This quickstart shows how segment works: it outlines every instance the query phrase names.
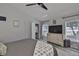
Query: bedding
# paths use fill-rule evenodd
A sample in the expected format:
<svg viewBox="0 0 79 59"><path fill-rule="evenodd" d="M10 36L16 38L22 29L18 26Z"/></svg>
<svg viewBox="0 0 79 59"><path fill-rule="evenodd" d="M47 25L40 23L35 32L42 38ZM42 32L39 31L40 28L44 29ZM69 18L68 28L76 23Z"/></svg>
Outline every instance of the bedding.
<svg viewBox="0 0 79 59"><path fill-rule="evenodd" d="M36 40L29 39L25 39L25 40L16 41L16 42L7 43L6 45L8 48L7 47L7 52L5 56L34 56L39 56L39 55L38 55L39 53L39 52L38 53L37 55L36 53L35 55L36 51L39 51L40 51L40 53L40 56L50 56L53 55L51 56L56 55L57 55L57 51L56 51L55 47L52 46L44 42ZM37 48L38 46L43 47L41 49ZM44 52L46 53L41 53ZM47 51L48 49L48 53ZM42 44L41 45L41 43L42 43ZM47 46L48 46L48 47L47 48ZM46 48L46 49L45 50L45 48Z"/></svg>
<svg viewBox="0 0 79 59"><path fill-rule="evenodd" d="M36 46L35 47L34 54L32 55L37 56L53 56L54 54L53 50L53 46L45 42L41 41L38 40Z"/></svg>

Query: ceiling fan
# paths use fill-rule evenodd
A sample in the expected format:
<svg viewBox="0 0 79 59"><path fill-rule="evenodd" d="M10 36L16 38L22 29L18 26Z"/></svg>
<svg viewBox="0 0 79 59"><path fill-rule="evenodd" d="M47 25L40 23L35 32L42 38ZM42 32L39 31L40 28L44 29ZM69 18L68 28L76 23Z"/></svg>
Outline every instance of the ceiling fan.
<svg viewBox="0 0 79 59"><path fill-rule="evenodd" d="M48 10L48 8L42 3L31 3L33 4L28 4L25 6L29 6L38 5L46 10Z"/></svg>

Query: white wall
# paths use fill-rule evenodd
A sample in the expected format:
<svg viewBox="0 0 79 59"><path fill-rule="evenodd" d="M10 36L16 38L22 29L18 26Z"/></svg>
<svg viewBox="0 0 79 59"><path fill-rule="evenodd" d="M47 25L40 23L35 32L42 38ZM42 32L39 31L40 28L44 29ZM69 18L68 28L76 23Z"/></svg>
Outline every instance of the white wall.
<svg viewBox="0 0 79 59"><path fill-rule="evenodd" d="M65 21L72 20L74 20L79 19L79 16L74 16L76 17L71 17L63 19L61 17L55 18L50 19L49 24L50 25L64 25ZM53 24L53 19L56 20L56 24ZM70 16L71 16L71 15L70 14Z"/></svg>
<svg viewBox="0 0 79 59"><path fill-rule="evenodd" d="M30 19L31 19L27 14L25 17L25 15L21 13L17 10L11 7L12 6L4 5L0 5L0 16L3 16L7 17L6 22L4 21L0 21L0 41L5 43L6 42L10 42L23 39L26 38L30 38L30 34L31 34L30 32L31 28L30 30L31 26L30 28L31 24ZM19 20L19 27L14 27L13 24L13 20Z"/></svg>
<svg viewBox="0 0 79 59"><path fill-rule="evenodd" d="M53 24L53 18L49 21L49 25L60 25L64 23L64 20L61 18L54 18L55 21L56 19L56 24Z"/></svg>

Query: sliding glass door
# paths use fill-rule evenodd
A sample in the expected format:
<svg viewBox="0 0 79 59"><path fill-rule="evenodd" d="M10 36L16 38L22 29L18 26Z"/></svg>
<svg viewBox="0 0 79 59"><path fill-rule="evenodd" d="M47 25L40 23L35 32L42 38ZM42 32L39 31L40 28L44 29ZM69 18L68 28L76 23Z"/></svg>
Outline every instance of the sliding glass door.
<svg viewBox="0 0 79 59"><path fill-rule="evenodd" d="M71 46L75 43L75 45L79 45L79 20L69 20L65 22L65 38L66 40L70 40L71 42ZM77 46L78 47L79 49L79 46ZM73 44L72 43L73 41ZM74 47L75 47L75 46L74 45Z"/></svg>

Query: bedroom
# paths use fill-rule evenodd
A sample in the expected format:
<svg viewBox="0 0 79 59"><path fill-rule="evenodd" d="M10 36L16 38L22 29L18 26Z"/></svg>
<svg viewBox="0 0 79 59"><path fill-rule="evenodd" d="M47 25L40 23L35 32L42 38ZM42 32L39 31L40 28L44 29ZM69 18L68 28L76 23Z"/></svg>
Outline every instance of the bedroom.
<svg viewBox="0 0 79 59"><path fill-rule="evenodd" d="M77 29L79 25L78 24L77 22L79 22L78 19L79 19L79 3L44 3L44 5L47 7L47 10L41 7L41 5L35 3L33 6L25 6L30 3L0 3L0 41L2 44L0 44L1 46L0 47L1 48L0 51L1 53L0 54L6 56L8 55L8 56L33 56L33 55L45 55L45 56L51 56L52 55L53 56L53 55L58 55L58 56L79 56L79 52L78 52L79 50L78 49L79 49L79 47L77 43L76 45L74 44L72 47L69 47L70 46L70 43L67 43L67 42L70 42L70 41L66 40L67 41L66 43L67 43L65 47L62 47L65 44L63 43L64 42L64 39L62 39L66 37L68 40L71 36L69 36L67 37L65 35L69 34L68 35L71 35L69 33L71 33L71 34L74 33L75 31L78 31L79 29L78 30L74 30L74 29ZM52 31L50 31L48 30L49 29L48 26L52 26L52 27L57 25L62 25L62 33L60 33L60 35L58 35L59 33L56 33L56 35L55 34L51 34ZM43 24L48 24L46 25L47 27L46 27L46 31L43 31L47 33L44 33L42 32L42 26L43 26ZM66 29L65 30L63 29L64 27L70 29L70 32L68 33L64 31L69 31ZM71 22L71 24L74 26L73 28L69 28L69 24L70 24L70 22ZM58 35L58 38L61 37L60 40L57 42L57 39L56 38L57 38L57 35ZM42 49L40 47L42 47L43 50L40 52L40 54L39 54L39 52L36 52ZM35 26L32 25L36 24L37 28L35 28ZM60 40L63 40L63 42L61 43L61 42L59 42ZM51 43L47 43L47 41L51 42ZM45 35L45 38L44 38L43 34ZM38 27L38 23L40 26ZM56 39L56 40L53 40L53 39ZM53 43L56 43L56 44L53 44ZM59 42L59 44L57 44ZM59 45L61 45L60 47ZM40 48L39 50L38 48ZM49 48L51 49L49 50ZM35 35L36 35L36 38ZM75 36L78 37L78 36ZM40 47L37 46L40 46ZM44 52L44 53L41 53ZM34 23L32 24L32 23ZM76 24L74 25L74 24ZM51 32L49 33L49 32ZM50 35L52 35L50 36ZM62 37L64 37L62 38ZM39 42L37 43L37 42ZM45 48L47 48L45 49ZM46 49L48 49L46 50ZM47 51L48 50L48 52ZM55 50L57 50L55 51ZM71 21L70 21L71 20ZM74 20L74 21L73 20ZM32 26L33 26L33 27ZM60 26L61 27L61 26ZM45 28L44 28L45 29ZM56 29L55 30L56 30ZM58 31L58 30L57 31ZM61 31L61 30L60 30ZM73 30L73 31L72 30ZM72 31L72 32L71 32ZM37 32L37 33L36 32ZM64 32L65 32L65 33ZM36 33L36 34L35 33ZM77 34L78 35L78 34ZM63 36L62 36L63 35ZM43 38L44 38L44 39ZM52 39L53 38L53 39ZM46 40L45 39L46 39ZM56 44L57 44L57 45ZM69 44L69 45L68 44ZM75 46L74 45L75 45ZM44 50L44 51L43 51Z"/></svg>

